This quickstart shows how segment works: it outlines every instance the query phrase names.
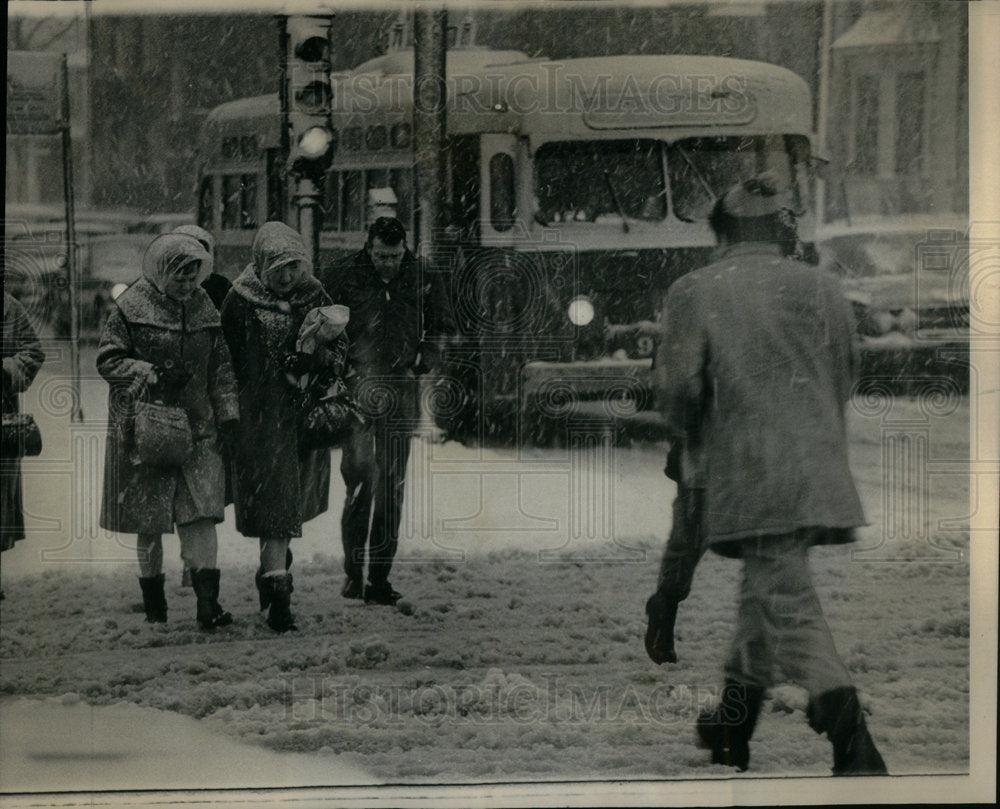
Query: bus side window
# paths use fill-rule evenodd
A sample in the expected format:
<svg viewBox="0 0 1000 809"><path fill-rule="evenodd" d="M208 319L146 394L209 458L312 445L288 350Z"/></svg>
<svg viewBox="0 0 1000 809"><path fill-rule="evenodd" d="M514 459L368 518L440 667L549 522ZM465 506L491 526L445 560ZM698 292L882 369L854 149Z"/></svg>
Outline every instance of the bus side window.
<svg viewBox="0 0 1000 809"><path fill-rule="evenodd" d="M341 204L343 219L343 231L359 231L363 230L364 212L364 192L363 173L358 170L342 172Z"/></svg>
<svg viewBox="0 0 1000 809"><path fill-rule="evenodd" d="M492 227L499 232L509 231L513 226L514 220L516 199L515 195L514 164L513 158L505 153L497 153L492 156L489 164L490 180L490 214Z"/></svg>
<svg viewBox="0 0 1000 809"><path fill-rule="evenodd" d="M283 163L278 149L267 149L266 154L266 170L267 174L266 189L267 197L266 216L268 221L281 220L283 216L282 181L281 171Z"/></svg>
<svg viewBox="0 0 1000 809"><path fill-rule="evenodd" d="M397 217L411 233L413 226L413 189L414 185L413 174L413 169L408 168L395 168L390 170L390 184L397 196Z"/></svg>
<svg viewBox="0 0 1000 809"><path fill-rule="evenodd" d="M214 177L210 175L202 178L199 191L198 204L198 214L197 221L200 226L211 231L216 229L215 216L215 208Z"/></svg>
<svg viewBox="0 0 1000 809"><path fill-rule="evenodd" d="M463 237L469 238L477 228L480 215L479 205L480 175L478 138L471 136L452 137L449 151L448 198L450 205L451 219Z"/></svg>
<svg viewBox="0 0 1000 809"><path fill-rule="evenodd" d="M238 175L233 174L223 176L222 225L222 230L238 230L255 229L257 225L257 179L255 175L249 174Z"/></svg>
<svg viewBox="0 0 1000 809"><path fill-rule="evenodd" d="M258 225L257 186L257 176L252 174L241 175L241 185L242 191L240 216L242 229L256 229Z"/></svg>
<svg viewBox="0 0 1000 809"><path fill-rule="evenodd" d="M341 230L340 215L340 206L341 190L340 186L341 172L331 171L326 173L324 180L322 199L322 229L328 232Z"/></svg>
<svg viewBox="0 0 1000 809"><path fill-rule="evenodd" d="M323 187L323 220L322 229L327 232L361 232L371 223L367 221L366 210L368 192L373 189L392 188L396 196L396 216L409 230L412 226L413 192L413 169L407 168L331 171L326 174Z"/></svg>
<svg viewBox="0 0 1000 809"><path fill-rule="evenodd" d="M222 185L222 221L221 225L223 230L238 230L240 225L239 208L241 194L238 175L224 175Z"/></svg>

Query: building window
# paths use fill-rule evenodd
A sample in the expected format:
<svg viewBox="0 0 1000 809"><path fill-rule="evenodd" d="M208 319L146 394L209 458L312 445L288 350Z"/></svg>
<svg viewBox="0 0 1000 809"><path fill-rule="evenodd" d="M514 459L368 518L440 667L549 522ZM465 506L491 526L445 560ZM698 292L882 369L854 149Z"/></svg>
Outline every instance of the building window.
<svg viewBox="0 0 1000 809"><path fill-rule="evenodd" d="M855 146L852 166L855 172L872 175L877 174L879 165L879 76L863 75L856 79L855 106Z"/></svg>
<svg viewBox="0 0 1000 809"><path fill-rule="evenodd" d="M922 168L923 134L925 114L925 87L924 72L919 71L898 74L896 78L896 115L895 168L896 173L902 175L919 174Z"/></svg>
<svg viewBox="0 0 1000 809"><path fill-rule="evenodd" d="M876 74L869 68L855 77L853 107L853 153L849 164L853 174L886 178L918 175L926 169L925 151L927 140L925 129L928 117L926 99L927 82L925 71L894 69L889 67Z"/></svg>

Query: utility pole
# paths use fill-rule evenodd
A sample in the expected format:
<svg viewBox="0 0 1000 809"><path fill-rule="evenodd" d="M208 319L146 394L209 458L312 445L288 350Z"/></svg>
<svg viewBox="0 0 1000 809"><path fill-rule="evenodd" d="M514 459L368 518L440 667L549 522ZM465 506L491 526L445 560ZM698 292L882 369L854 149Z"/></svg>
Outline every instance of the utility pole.
<svg viewBox="0 0 1000 809"><path fill-rule="evenodd" d="M71 421L83 422L80 359L80 278L77 262L73 168L67 55L63 53L60 62L61 84L61 132L66 225L66 267L69 284L69 296L71 323L70 338L71 379L73 398Z"/></svg>
<svg viewBox="0 0 1000 809"><path fill-rule="evenodd" d="M445 155L447 108L446 61L447 39L447 11L443 8L425 10L425 3L418 1L413 20L414 57L413 102L414 145L416 164L415 191L416 251L432 269L437 265L437 249L445 223L443 202L446 188ZM429 399L427 387L430 383L426 377L421 377L421 392L419 398L421 414L421 432L431 436L437 432L432 414L427 405Z"/></svg>
<svg viewBox="0 0 1000 809"><path fill-rule="evenodd" d="M416 167L416 240L419 253L426 258L434 257L436 244L444 224L445 156L447 102L446 68L447 32L447 11L443 8L427 10L422 2L414 13L414 74L413 93L414 101L413 118Z"/></svg>

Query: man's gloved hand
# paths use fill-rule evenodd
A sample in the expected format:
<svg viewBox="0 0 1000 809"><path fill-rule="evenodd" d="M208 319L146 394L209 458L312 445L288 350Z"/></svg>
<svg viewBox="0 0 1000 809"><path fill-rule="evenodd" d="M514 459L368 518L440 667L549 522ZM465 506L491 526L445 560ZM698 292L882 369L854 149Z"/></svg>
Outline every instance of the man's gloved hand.
<svg viewBox="0 0 1000 809"><path fill-rule="evenodd" d="M676 441L670 442L665 464L664 473L668 478L676 482L681 481L681 443Z"/></svg>
<svg viewBox="0 0 1000 809"><path fill-rule="evenodd" d="M23 379L20 366L15 356L3 357L2 363L4 382L8 384L15 390L21 390Z"/></svg>
<svg viewBox="0 0 1000 809"><path fill-rule="evenodd" d="M647 626L644 641L647 654L653 662L659 665L666 662L673 663L677 662L673 635L678 603L667 598L657 590L646 602Z"/></svg>
<svg viewBox="0 0 1000 809"><path fill-rule="evenodd" d="M218 427L218 433L219 441L222 450L226 456L232 458L237 450L239 439L239 421L235 419L231 419L222 423Z"/></svg>

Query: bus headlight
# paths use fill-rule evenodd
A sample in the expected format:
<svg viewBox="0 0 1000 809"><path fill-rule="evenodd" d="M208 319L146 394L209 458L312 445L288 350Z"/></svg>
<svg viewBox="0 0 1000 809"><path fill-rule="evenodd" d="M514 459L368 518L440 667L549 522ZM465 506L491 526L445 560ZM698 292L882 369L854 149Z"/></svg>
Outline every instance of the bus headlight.
<svg viewBox="0 0 1000 809"><path fill-rule="evenodd" d="M110 295L112 300L116 300L128 287L128 285L123 283L117 283L111 288Z"/></svg>
<svg viewBox="0 0 1000 809"><path fill-rule="evenodd" d="M594 317L595 312L593 304L587 296L576 296L570 303L567 310L567 314L570 321L577 327L584 327L591 323Z"/></svg>

